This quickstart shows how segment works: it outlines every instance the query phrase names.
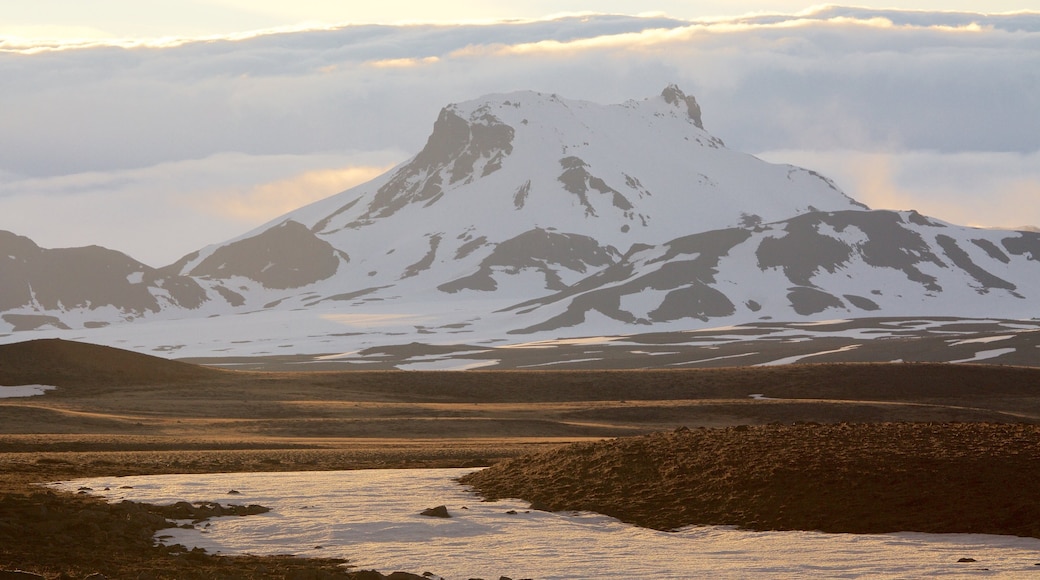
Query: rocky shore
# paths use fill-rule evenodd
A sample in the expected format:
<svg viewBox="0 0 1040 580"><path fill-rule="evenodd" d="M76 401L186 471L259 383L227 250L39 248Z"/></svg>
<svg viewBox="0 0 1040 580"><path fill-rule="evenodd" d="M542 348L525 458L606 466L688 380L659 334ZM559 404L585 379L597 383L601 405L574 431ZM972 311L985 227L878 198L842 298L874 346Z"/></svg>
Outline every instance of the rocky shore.
<svg viewBox="0 0 1040 580"><path fill-rule="evenodd" d="M164 506L124 502L109 504L83 490L76 494L60 493L40 486L36 483L115 473L171 473L196 470L200 472L275 470L331 470L386 467L453 467L469 461L433 457L423 448L324 451L255 450L245 453L238 451L142 451L131 453L0 453L0 546L0 580L78 580L133 579L148 580L281 579L304 580L436 580L437 574L359 570L343 559L282 556L225 556L154 543L155 536L187 519L197 525L212 517L235 515L244 517L266 511L265 506L235 505L233 494L225 504L189 504L185 502ZM501 454L519 454L517 449L503 448ZM118 465L109 460L119 458Z"/></svg>

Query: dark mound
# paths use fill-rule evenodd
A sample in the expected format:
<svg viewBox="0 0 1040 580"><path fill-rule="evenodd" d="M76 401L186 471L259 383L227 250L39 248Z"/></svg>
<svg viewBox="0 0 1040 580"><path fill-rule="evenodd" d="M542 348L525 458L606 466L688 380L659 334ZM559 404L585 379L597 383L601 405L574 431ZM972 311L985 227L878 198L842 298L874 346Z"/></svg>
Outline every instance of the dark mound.
<svg viewBox="0 0 1040 580"><path fill-rule="evenodd" d="M1040 480L1040 426L1007 424L889 424L783 425L686 430L592 443L582 443L501 463L461 478L489 499L519 497L547 510L587 510L606 514L637 525L658 529L673 529L689 525L733 525L756 530L817 530L829 532L880 533L901 531L1005 534L1040 537L1040 495L1035 493L1035 482Z"/></svg>
<svg viewBox="0 0 1040 580"><path fill-rule="evenodd" d="M42 384L55 386L160 384L175 381L201 379L216 376L223 371L104 346L57 339L42 339L10 344L0 346L0 385Z"/></svg>
<svg viewBox="0 0 1040 580"><path fill-rule="evenodd" d="M157 546L153 535L177 524L167 518L202 520L217 516L261 513L267 509L259 506L236 507L178 504L163 507L126 501L111 505L92 497L58 495L52 492L35 491L30 495L0 495L0 565L0 578L135 578L188 580L237 579L308 579L379 580L396 577L346 570L346 560L327 558L301 558L290 556L261 557L246 555L230 558L209 554L199 549L188 550L181 545ZM31 570L18 575L14 570ZM415 575L400 578L423 579Z"/></svg>

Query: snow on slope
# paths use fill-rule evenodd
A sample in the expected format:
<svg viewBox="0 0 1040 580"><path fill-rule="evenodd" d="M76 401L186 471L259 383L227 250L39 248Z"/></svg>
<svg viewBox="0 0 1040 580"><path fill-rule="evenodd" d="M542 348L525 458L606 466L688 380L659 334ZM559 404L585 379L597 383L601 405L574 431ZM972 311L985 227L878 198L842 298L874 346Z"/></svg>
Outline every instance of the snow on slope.
<svg viewBox="0 0 1040 580"><path fill-rule="evenodd" d="M549 310L553 317L539 316L537 324L515 332L540 332L582 325L592 311L627 324L658 326L679 320L691 324L708 321L787 320L822 316L983 316L999 314L1009 318L1036 316L1036 290L1040 281L1040 237L1026 233L1013 234L959 227L923 217L915 212L865 211L810 212L785 221L748 228L735 228L698 233L634 252L619 263L560 292L522 303L510 309L522 315Z"/></svg>
<svg viewBox="0 0 1040 580"><path fill-rule="evenodd" d="M105 344L152 344L171 328L184 328L184 345L220 347L220 341L271 340L288 351L344 341L489 341L673 330L770 320L790 321L872 316L1036 317L1040 291L1040 234L956 227L912 212L871 211L839 190L832 182L810 170L769 163L730 149L705 130L697 100L671 85L658 96L612 106L530 92L493 95L443 108L425 147L413 158L372 181L297 210L230 241L202 249L163 269L149 270L124 256L117 269L103 249L78 255L98 255L97 267L80 264L87 287L74 279L41 274L71 260L64 250L43 250L17 236L1 237L0 283L6 289L0 329L94 329ZM56 295L47 284L93 289L90 296L43 302L36 297Z"/></svg>
<svg viewBox="0 0 1040 580"><path fill-rule="evenodd" d="M367 277L372 286L394 285L430 270L422 285L449 292L502 290L503 271L539 271L543 289L558 289L617 259L634 244L656 244L693 232L735 226L743 222L782 219L811 209L834 210L861 207L813 172L772 164L729 150L702 128L696 101L671 86L659 97L609 107L530 92L496 95L444 108L423 151L388 176L291 213L284 219L298 221L353 258L342 273L349 278ZM513 297L527 297L529 288L523 283Z"/></svg>

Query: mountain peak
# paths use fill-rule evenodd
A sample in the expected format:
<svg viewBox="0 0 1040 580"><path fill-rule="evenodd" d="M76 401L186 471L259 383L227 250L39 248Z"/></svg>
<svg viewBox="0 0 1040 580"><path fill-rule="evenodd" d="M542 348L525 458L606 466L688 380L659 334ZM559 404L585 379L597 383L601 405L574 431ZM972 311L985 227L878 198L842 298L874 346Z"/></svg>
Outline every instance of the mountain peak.
<svg viewBox="0 0 1040 580"><path fill-rule="evenodd" d="M676 84L670 84L662 91L661 95L667 104L679 107L685 107L687 113L690 118L698 128L703 129L701 114L701 109L694 96L685 94Z"/></svg>
<svg viewBox="0 0 1040 580"><path fill-rule="evenodd" d="M432 335L437 340L505 340L508 335L601 336L763 320L806 320L826 317L960 315L1029 318L1040 295L1040 234L962 228L910 212L870 211L816 171L766 162L729 148L703 128L697 100L673 84L654 96L610 105L527 91L493 94L443 108L424 148L411 159L374 180L295 211L232 241L198 251L170 267L155 271L123 255L94 248L45 250L26 239L0 231L0 333L45 328L100 328L137 318L172 319L248 314L252 329L309 316L318 322L304 339L325 350L361 328L379 324L372 336ZM266 336L245 341L266 355L273 339ZM233 317L224 324L238 328L243 318Z"/></svg>
<svg viewBox="0 0 1040 580"><path fill-rule="evenodd" d="M420 253L409 264L422 262L426 255L454 251L470 256L469 241L482 239L485 251L508 238L550 223L565 232L608 241L606 245L624 249L633 243L660 243L693 227L711 229L739 225L747 214L768 223L814 208L832 212L856 205L832 183L811 172L787 166L772 166L731 151L701 126L701 110L695 98L672 83L658 95L611 105L562 98L558 95L528 91L497 93L443 107L424 148L414 157L385 176L327 200L293 218L317 235L347 238L352 230L423 231ZM785 194L766 195L759 184L783 181ZM400 236L387 233L388 250L400 243ZM391 217L402 225L371 227ZM446 231L456 231L458 242L447 242ZM333 245L343 249L356 242L336 241ZM437 239L437 250L428 246ZM484 231L493 220L495 228Z"/></svg>

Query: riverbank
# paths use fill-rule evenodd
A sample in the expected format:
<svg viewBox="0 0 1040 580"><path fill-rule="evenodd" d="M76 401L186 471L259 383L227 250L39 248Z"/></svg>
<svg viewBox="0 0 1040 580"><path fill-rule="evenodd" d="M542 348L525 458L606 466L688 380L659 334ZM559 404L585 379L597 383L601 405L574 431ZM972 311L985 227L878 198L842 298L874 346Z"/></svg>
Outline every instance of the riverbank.
<svg viewBox="0 0 1040 580"><path fill-rule="evenodd" d="M952 423L814 424L747 426L716 429L686 429L593 443L581 443L505 461L461 479L489 498L522 498L542 510L593 510L644 527L666 530L692 525L731 525L752 530L799 530L848 533L902 532L1000 534L1040 538L1040 499L1035 492L1035 483L1040 477L1040 425Z"/></svg>

